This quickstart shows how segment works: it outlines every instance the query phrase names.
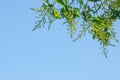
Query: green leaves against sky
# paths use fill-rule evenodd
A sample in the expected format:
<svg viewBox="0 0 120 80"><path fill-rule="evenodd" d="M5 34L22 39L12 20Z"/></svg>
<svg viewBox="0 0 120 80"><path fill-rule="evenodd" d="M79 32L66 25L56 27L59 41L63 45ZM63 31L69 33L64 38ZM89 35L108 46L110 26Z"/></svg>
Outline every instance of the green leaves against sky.
<svg viewBox="0 0 120 80"><path fill-rule="evenodd" d="M103 50L105 54L106 47L112 45L111 42L112 40L116 40L117 42L116 36L114 31L113 22L114 22L119 19L120 19L120 0L44 0L42 6L39 8L31 9L34 10L39 13L38 20L37 22L36 20L36 24L33 30L36 30L37 28L44 27L48 24L49 27L47 28L50 28L51 24L52 23L56 20L60 21L58 20L64 19L64 20L63 24L67 24L66 25L68 29L68 33L70 34L71 38L76 36L73 35L79 34L77 35L75 39L74 37L74 41L78 40L80 38L86 34L84 33L88 33L92 35L92 38L98 40L101 46L102 45L104 49Z"/></svg>

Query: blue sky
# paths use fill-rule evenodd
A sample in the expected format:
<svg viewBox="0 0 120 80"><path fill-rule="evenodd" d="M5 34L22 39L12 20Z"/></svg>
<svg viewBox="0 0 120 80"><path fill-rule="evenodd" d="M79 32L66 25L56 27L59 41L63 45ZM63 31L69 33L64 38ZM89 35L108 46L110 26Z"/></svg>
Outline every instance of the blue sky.
<svg viewBox="0 0 120 80"><path fill-rule="evenodd" d="M35 19L36 13L30 10L30 8L38 7L40 6L42 1L38 0L1 0L0 3L0 80L120 80L120 56L119 51L120 53L120 43L117 44L116 47L111 47L107 48L109 49L108 59L105 59L103 54L101 52L99 44L94 40L92 40L90 35L87 35L83 38L75 42L72 42L72 40L68 34L65 26L63 26L61 22L56 22L52 25L51 30L48 31L47 28L37 30L33 32L31 31L34 26ZM118 20L115 24L115 28L117 32L118 32L117 35L120 39L119 33L120 35L120 29L117 29L120 25Z"/></svg>

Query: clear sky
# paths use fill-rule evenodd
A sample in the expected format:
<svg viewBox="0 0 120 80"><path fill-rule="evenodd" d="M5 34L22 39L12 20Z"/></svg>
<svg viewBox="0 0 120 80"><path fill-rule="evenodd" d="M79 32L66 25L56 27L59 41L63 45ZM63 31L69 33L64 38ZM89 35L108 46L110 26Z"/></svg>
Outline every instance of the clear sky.
<svg viewBox="0 0 120 80"><path fill-rule="evenodd" d="M59 22L56 22L52 25L51 30L48 31L47 28L37 30L33 32L31 31L34 26L35 19L36 13L30 10L30 8L39 7L41 4L42 0L0 0L0 80L120 80L120 43L117 44L116 47L112 47L108 48L109 50L108 59L105 59L103 54L101 52L99 44L94 40L92 40L90 35L87 35L83 38L75 42L72 42L72 40L67 33L66 27L61 24L63 23ZM120 25L119 20L115 25L117 33L117 35L120 40L120 35L119 37L120 31L119 27Z"/></svg>

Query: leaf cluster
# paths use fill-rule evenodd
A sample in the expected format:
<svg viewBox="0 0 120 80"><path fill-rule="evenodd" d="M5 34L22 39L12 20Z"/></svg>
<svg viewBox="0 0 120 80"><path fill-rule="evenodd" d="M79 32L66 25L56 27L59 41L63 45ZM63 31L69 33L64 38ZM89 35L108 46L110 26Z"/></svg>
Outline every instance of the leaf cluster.
<svg viewBox="0 0 120 80"><path fill-rule="evenodd" d="M42 6L39 8L37 8L31 9L39 13L38 17L38 21L36 21L36 24L33 30L33 31L37 29L38 28L46 26L47 23L50 29L50 25L53 21L58 20L64 19L65 23L64 21L63 24L67 24L68 30L69 35L70 33L71 39L77 32L78 36L72 41L75 41L84 36L86 32L90 33L92 36L92 38L98 40L98 41L103 47L103 51L106 56L107 51L106 53L106 47L113 45L111 43L112 39L116 41L117 41L116 36L114 30L113 24L116 20L120 19L120 0L50 0L44 0Z"/></svg>

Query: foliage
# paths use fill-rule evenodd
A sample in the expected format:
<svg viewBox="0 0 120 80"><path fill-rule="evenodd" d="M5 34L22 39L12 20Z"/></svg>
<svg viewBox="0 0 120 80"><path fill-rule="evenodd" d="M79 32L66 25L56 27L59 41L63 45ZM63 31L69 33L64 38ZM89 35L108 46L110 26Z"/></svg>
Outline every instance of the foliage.
<svg viewBox="0 0 120 80"><path fill-rule="evenodd" d="M103 51L106 57L107 52L106 47L113 45L111 43L112 39L116 41L118 41L115 34L113 24L117 19L120 19L120 0L44 0L41 7L39 8L33 8L31 9L39 13L38 18L37 16L38 20L37 22L36 20L36 24L34 28L33 27L33 31L37 29L37 28L44 27L48 24L48 28L50 28L52 22L56 20L59 20L64 19L65 23L64 21L63 24L67 24L68 28L68 33L70 34L71 38L75 35L75 33L79 35L72 41L75 41L84 36L86 32L92 34L93 39L97 39L101 46L102 44Z"/></svg>

